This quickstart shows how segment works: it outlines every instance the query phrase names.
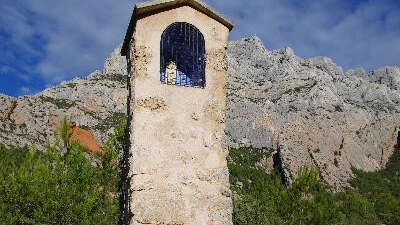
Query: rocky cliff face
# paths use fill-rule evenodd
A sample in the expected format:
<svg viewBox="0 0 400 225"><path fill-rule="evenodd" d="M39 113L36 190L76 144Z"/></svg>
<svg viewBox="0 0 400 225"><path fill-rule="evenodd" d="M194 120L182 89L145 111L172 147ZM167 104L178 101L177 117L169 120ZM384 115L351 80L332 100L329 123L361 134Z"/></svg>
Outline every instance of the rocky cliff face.
<svg viewBox="0 0 400 225"><path fill-rule="evenodd" d="M90 128L94 133L96 138L100 143L104 142L118 118L126 114L126 98L127 94L126 85L126 64L120 63L125 59L119 56L117 48L106 61L103 72L96 71L86 77L78 78L64 82L57 86L45 90L33 96L24 96L16 98L0 95L0 142L9 145L29 145L34 144L41 148L49 141L54 143L57 130L61 120L65 117L69 118L79 126Z"/></svg>
<svg viewBox="0 0 400 225"><path fill-rule="evenodd" d="M321 177L326 183L339 190L347 185L347 181L352 174L351 167L368 171L379 169L384 166L392 152L400 129L400 113L399 68L388 67L367 73L361 70L353 70L345 73L327 57L317 57L309 59L301 59L289 48L269 52L255 36L230 43L228 50L229 71L227 135L231 146L246 145L275 151L285 179L290 182L303 165L313 165L319 168Z"/></svg>
<svg viewBox="0 0 400 225"><path fill-rule="evenodd" d="M400 67L386 67L368 73L360 69L345 72L327 57L317 57L309 59L301 59L289 48L272 51L267 50L256 36L231 42L228 47L228 107L226 125L227 144L232 147L251 146L275 153L276 162L281 168L284 177L289 183L295 176L302 165L314 165L320 169L321 178L335 189L339 190L346 186L352 174L351 167L368 171L382 168L390 156L397 141L400 129ZM14 98L0 94L0 142L10 145L22 145L34 143L42 147L47 140L54 141L54 133L60 120L66 115L78 125L91 128L99 141L104 142L116 119L126 112L126 60L119 56L119 47L107 58L102 72L96 71L87 77L75 79L45 90L37 95Z"/></svg>

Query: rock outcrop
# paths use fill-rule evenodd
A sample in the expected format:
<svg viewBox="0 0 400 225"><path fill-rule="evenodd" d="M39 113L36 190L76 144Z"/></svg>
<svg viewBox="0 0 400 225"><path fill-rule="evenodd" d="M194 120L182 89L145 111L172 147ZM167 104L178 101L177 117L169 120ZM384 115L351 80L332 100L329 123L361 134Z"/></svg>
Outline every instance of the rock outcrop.
<svg viewBox="0 0 400 225"><path fill-rule="evenodd" d="M386 67L369 72L358 69L345 72L330 59L325 57L319 57L304 59L297 57L292 49L288 48L272 51L268 50L256 36L230 42L228 49L228 107L226 119L226 131L227 141L230 147L251 146L271 152L276 152L275 161L281 168L283 176L289 183L304 164L319 167L321 178L335 190L340 190L348 185L348 180L352 175L352 168L370 171L384 167L393 150L393 146L398 142L400 129L400 67ZM14 98L0 94L0 142L10 145L35 144L42 147L48 140L54 140L54 133L60 120L66 115L79 126L90 128L99 142L103 142L117 118L126 114L126 60L119 56L120 49L116 48L106 61L102 72L96 71L87 77L75 79L45 90L37 95Z"/></svg>
<svg viewBox="0 0 400 225"><path fill-rule="evenodd" d="M40 150L46 145L47 141L54 142L56 137L57 130L61 120L65 117L67 117L81 127L87 128L93 131L94 135L99 143L104 143L108 134L110 134L118 118L125 116L126 112L126 98L127 94L126 83L127 76L126 71L126 60L124 67L122 62L124 58L115 53L120 51L120 46L111 55L106 61L104 68L104 72L96 71L86 77L76 78L70 81L63 82L59 85L45 90L33 96L23 96L16 98L0 95L0 142L9 145L18 145L22 146L35 144Z"/></svg>
<svg viewBox="0 0 400 225"><path fill-rule="evenodd" d="M387 85L390 89L400 90L400 67L385 67L366 73L362 74L365 76L372 82L383 84Z"/></svg>
<svg viewBox="0 0 400 225"><path fill-rule="evenodd" d="M121 56L121 52L122 44L120 44L117 48L113 50L109 57L105 60L104 67L102 73L105 74L120 74L127 75L127 65L126 58Z"/></svg>
<svg viewBox="0 0 400 225"><path fill-rule="evenodd" d="M69 141L72 142L76 142L78 143L88 151L92 153L99 154L104 154L104 150L103 149L98 143L93 134L90 130L86 130L79 127L74 124L69 127L70 138Z"/></svg>
<svg viewBox="0 0 400 225"><path fill-rule="evenodd" d="M379 69L367 74L361 70L355 70L344 73L342 69L333 63L331 59L324 57L317 57L309 59L302 59L296 56L291 48L286 48L269 52L255 36L230 43L228 50L229 70L227 134L230 146L251 146L277 152L280 165L285 179L289 182L294 178L301 167L305 165L311 165L319 168L321 178L334 189L339 190L348 185L348 180L352 175L352 168L370 171L384 167L393 150L400 127L400 93L398 86L399 68L389 68Z"/></svg>

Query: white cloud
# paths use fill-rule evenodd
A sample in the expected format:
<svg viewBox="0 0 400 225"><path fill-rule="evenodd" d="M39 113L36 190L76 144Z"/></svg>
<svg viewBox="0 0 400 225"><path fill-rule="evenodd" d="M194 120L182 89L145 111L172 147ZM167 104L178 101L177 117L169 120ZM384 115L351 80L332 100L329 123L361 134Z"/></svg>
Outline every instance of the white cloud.
<svg viewBox="0 0 400 225"><path fill-rule="evenodd" d="M31 88L23 86L24 87L19 88L19 95L28 95L33 93L33 90Z"/></svg>
<svg viewBox="0 0 400 225"><path fill-rule="evenodd" d="M346 69L359 66L369 69L387 65L399 65L400 45L400 5L391 0L373 1L366 0L358 5L351 4L349 0L328 0L322 1L306 0L302 1L292 0L259 0L243 1L221 0L203 0L224 13L234 21L236 26L230 38L235 39L251 34L256 34L262 39L268 48L279 48L290 45L301 57L310 57L318 55L325 55L331 57ZM23 75L30 71L37 73L50 84L58 82L75 76L88 74L95 69L101 68L104 60L112 49L120 43L123 39L135 1L125 0L56 0L15 0L5 5L0 6L0 24L10 35L9 39L18 46L18 50L40 59L34 63L33 68L28 65L24 65ZM19 56L6 52L11 57L18 61Z"/></svg>
<svg viewBox="0 0 400 225"><path fill-rule="evenodd" d="M331 57L340 65L347 69L358 66L362 66L368 70L386 65L400 65L400 59L395 56L400 54L400 2L387 0L377 1L367 1L329 0L319 1L309 0L299 1L289 0L247 1L205 0L209 3L222 10L236 22L236 27L232 34L233 40L247 34L258 34L267 46L274 49L290 45L301 57L309 57L320 55Z"/></svg>
<svg viewBox="0 0 400 225"><path fill-rule="evenodd" d="M15 2L0 8L3 16L0 22L5 25L6 29L20 49L42 51L43 57L37 62L33 72L39 73L43 79L50 83L54 83L79 75L84 75L89 73L95 69L101 67L105 58L113 48L123 40L123 36L129 20L132 8L129 0L121 0L117 2L113 0L102 0L104 1L90 0L81 1L75 0L62 1L46 0L31 1L16 0ZM44 40L41 46L31 43L31 40L38 37ZM33 54L33 51L26 51L26 54Z"/></svg>

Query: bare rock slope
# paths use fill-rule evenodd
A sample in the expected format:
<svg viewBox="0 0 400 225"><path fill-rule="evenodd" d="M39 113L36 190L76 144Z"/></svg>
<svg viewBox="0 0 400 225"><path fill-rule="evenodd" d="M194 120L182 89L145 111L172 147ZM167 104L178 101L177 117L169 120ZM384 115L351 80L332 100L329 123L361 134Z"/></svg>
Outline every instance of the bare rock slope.
<svg viewBox="0 0 400 225"><path fill-rule="evenodd" d="M127 94L126 85L126 64L120 62L126 60L120 56L117 48L106 60L105 66L103 72L96 71L86 77L76 78L70 81L66 81L55 87L50 88L32 96L24 96L16 98L0 95L0 142L9 145L17 145L21 146L34 144L40 149L44 147L48 141L54 143L57 130L61 120L65 117L69 118L79 126L89 128L93 131L98 142L101 143L106 141L107 134L112 132L113 127L119 117L126 115L126 98Z"/></svg>
<svg viewBox="0 0 400 225"><path fill-rule="evenodd" d="M320 169L320 175L325 182L337 190L346 186L354 168L370 171L382 168L388 160L397 141L400 129L400 93L399 88L400 68L388 67L367 73L361 70L353 70L345 73L327 57L317 57L309 59L302 59L296 56L292 49L288 48L272 51L267 50L256 36L231 42L228 48L229 72L227 134L229 138L230 146L251 146L275 151L285 179L290 182L294 178L301 167L305 165L314 165Z"/></svg>
<svg viewBox="0 0 400 225"><path fill-rule="evenodd" d="M309 59L301 59L289 48L272 51L267 50L256 36L230 42L228 49L228 107L226 125L227 140L230 147L251 146L275 153L277 165L281 167L284 178L289 182L295 177L302 165L313 165L319 168L321 177L326 183L339 190L346 186L354 168L370 171L382 168L388 160L399 137L400 125L400 67L386 67L367 73L361 69L345 72L327 57L317 57ZM87 77L77 78L46 90L33 96L24 96L17 98L0 95L0 142L10 145L36 144L43 147L47 140L53 141L55 131L59 122L64 116L68 116L80 126L91 128L99 142L104 142L115 121L126 113L126 60L119 56L120 46L106 59L103 71L96 71Z"/></svg>

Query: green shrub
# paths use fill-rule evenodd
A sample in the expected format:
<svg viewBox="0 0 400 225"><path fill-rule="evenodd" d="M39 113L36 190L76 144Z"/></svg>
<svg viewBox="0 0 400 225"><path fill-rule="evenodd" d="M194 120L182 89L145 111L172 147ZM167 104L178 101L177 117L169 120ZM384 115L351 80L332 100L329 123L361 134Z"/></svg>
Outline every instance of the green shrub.
<svg viewBox="0 0 400 225"><path fill-rule="evenodd" d="M400 148L397 146L385 168L385 169L379 171L367 173L365 172L354 170L356 177L352 181L352 186L356 188L363 196L366 196L373 205L376 214L380 221L385 224L400 224Z"/></svg>
<svg viewBox="0 0 400 225"><path fill-rule="evenodd" d="M65 116L61 122L61 125L59 129L59 134L58 134L61 138L63 142L65 147L67 148L69 147L71 134L69 130L71 124L70 120L66 117Z"/></svg>
<svg viewBox="0 0 400 225"><path fill-rule="evenodd" d="M83 148L75 143L69 143L70 134L68 133L69 121L65 118L60 129L60 136L66 145L59 144L48 145L45 152L26 147L21 148L7 147L0 144L0 224L118 224L122 213L119 207L120 180L119 157L123 150L126 118L123 118L105 145L105 154L92 161ZM400 150L397 146L385 169L375 172L364 172L355 170L356 177L351 181L352 188L340 193L331 193L325 184L319 180L319 172L316 168L305 167L301 169L299 175L289 187L282 184L280 174L276 171L268 174L256 164L266 156L264 152L249 148L231 149L228 159L231 186L233 193L233 225L304 225L336 225L343 224L360 225L377 224L396 225L400 224ZM61 154L63 148L67 148L67 154Z"/></svg>
<svg viewBox="0 0 400 225"><path fill-rule="evenodd" d="M118 155L122 148L123 136L123 129L127 120L122 121L115 130L115 134L110 137L110 141L105 145L106 153L97 160L90 160L85 150L78 144L68 142L68 129L62 129L68 127L68 120L64 120L61 132L62 139L66 140L67 154L61 155L63 146L59 144L48 145L45 152L41 152L33 148L8 148L0 144L0 224L111 224L118 224L120 216L119 201L119 181L120 171L118 165Z"/></svg>
<svg viewBox="0 0 400 225"><path fill-rule="evenodd" d="M400 181L399 177L400 165L400 151L396 150L387 165L386 169L376 172L369 173L356 171L356 177L351 183L353 188L340 193L331 193L324 183L320 181L317 169L305 167L301 169L299 175L288 188L283 185L277 171L267 175L262 168L257 167L256 163L262 159L263 154L258 151L248 148L239 149L231 149L228 161L228 166L230 170L230 180L233 193L233 219L234 225L252 225L287 224L291 225L306 224L324 225L343 224L361 225L374 224L389 224L396 225L400 224Z"/></svg>

